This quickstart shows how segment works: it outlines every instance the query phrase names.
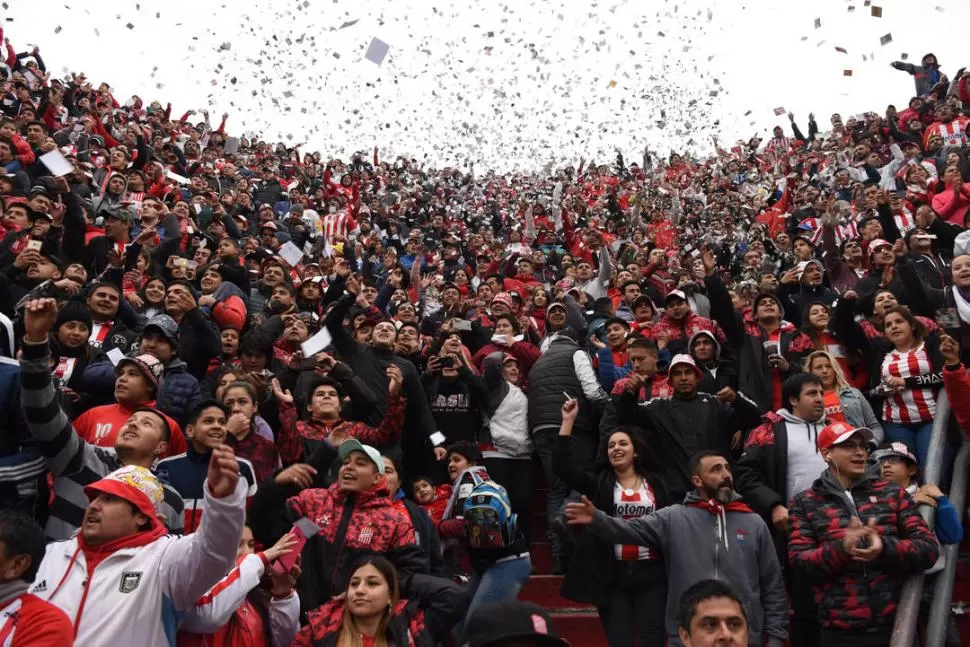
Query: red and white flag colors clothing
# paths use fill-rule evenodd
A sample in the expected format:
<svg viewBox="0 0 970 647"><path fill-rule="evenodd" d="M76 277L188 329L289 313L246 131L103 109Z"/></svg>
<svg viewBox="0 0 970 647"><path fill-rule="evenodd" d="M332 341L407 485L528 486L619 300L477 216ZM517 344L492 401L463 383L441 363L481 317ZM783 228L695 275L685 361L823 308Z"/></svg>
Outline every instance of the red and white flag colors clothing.
<svg viewBox="0 0 970 647"><path fill-rule="evenodd" d="M932 135L937 134L942 138L944 147L953 146L962 146L967 144L967 126L970 121L967 117L961 116L947 123L943 123L937 122L929 126L924 134L924 143L927 143L929 139Z"/></svg>
<svg viewBox="0 0 970 647"><path fill-rule="evenodd" d="M889 377L908 378L923 376L927 377L927 386L908 386L899 391L891 393L886 399L883 418L885 422L904 424L931 422L936 414L936 401L934 389L929 385L933 370L924 345L920 344L916 349L903 352L893 350L884 358L881 373L884 380Z"/></svg>
<svg viewBox="0 0 970 647"><path fill-rule="evenodd" d="M91 331L88 340L88 344L95 348L101 348L109 333L113 325L113 321L106 322L93 322Z"/></svg>
<svg viewBox="0 0 970 647"><path fill-rule="evenodd" d="M328 214L321 219L322 232L326 239L332 244L336 236L346 237L349 233L357 228L357 224L354 218L346 210L332 214Z"/></svg>
<svg viewBox="0 0 970 647"><path fill-rule="evenodd" d="M652 513L656 510L656 499L651 486L641 479L639 487L635 489L623 488L618 482L614 487L614 508L612 516L626 521L643 518ZM615 559L626 561L634 561L660 558L657 551L649 547L636 545L624 545L616 544L615 549Z"/></svg>

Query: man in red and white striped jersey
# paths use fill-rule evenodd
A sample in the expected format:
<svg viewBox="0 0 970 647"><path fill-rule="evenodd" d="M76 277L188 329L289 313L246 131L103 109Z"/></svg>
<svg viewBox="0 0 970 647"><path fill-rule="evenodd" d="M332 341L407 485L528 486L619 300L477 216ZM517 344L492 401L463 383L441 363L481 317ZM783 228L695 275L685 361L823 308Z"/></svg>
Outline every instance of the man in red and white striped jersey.
<svg viewBox="0 0 970 647"><path fill-rule="evenodd" d="M325 238L332 245L337 237L346 238L350 232L354 231L359 227L357 222L347 209L339 209L332 201L328 209L329 212L321 218L322 231Z"/></svg>

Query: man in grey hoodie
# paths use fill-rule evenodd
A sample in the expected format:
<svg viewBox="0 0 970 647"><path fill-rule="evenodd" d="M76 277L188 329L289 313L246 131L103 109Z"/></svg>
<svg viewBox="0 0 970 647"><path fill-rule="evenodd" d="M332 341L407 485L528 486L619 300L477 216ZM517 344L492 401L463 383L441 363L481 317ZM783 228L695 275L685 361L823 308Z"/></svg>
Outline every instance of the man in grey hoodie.
<svg viewBox="0 0 970 647"><path fill-rule="evenodd" d="M651 515L628 521L612 517L599 510L584 496L581 502L567 504L566 515L571 525L588 525L588 530L601 539L619 544L648 545L658 547L664 557L668 579L666 623L669 646L683 646L678 633L677 609L680 596L697 581L714 578L728 582L740 592L750 625L749 646L780 647L786 643L788 622L788 605L780 566L769 531L764 521L745 504L733 489L733 481L728 460L716 452L704 451L694 456L691 462L693 491L687 494L683 504L666 507Z"/></svg>

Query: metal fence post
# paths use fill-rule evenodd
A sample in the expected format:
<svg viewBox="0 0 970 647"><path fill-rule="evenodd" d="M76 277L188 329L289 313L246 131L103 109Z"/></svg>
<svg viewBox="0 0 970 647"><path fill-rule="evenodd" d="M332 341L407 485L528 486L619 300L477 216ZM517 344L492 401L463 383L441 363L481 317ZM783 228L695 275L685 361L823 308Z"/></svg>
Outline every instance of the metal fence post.
<svg viewBox="0 0 970 647"><path fill-rule="evenodd" d="M915 639L924 578L924 574L920 572L911 576L904 584L900 597L891 639L891 647L912 647ZM924 469L924 483L938 484L942 476L944 452L951 417L948 399L945 391L941 389L938 394L936 413L933 424L932 436ZM927 505L920 505L920 513L932 530L934 524L935 507ZM928 647L935 647L933 643L929 643Z"/></svg>

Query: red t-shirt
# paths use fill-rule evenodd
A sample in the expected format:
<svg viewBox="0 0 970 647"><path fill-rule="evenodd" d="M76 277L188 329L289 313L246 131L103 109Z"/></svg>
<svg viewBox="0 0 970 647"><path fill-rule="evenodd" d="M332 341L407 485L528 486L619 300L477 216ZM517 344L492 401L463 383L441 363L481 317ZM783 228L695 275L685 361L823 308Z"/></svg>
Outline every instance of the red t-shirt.
<svg viewBox="0 0 970 647"><path fill-rule="evenodd" d="M113 448L119 431L136 407L130 408L118 403L91 408L76 418L73 423L79 437L90 444L107 448ZM163 458L177 455L187 451L187 446L179 425L173 418L166 417L171 433L167 451L159 457ZM154 407L155 402L147 402L137 405Z"/></svg>
<svg viewBox="0 0 970 647"><path fill-rule="evenodd" d="M835 421L846 422L840 398L838 393L833 391L826 391L823 397L823 401L825 409L825 416L831 421Z"/></svg>

